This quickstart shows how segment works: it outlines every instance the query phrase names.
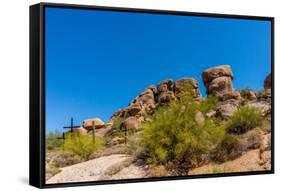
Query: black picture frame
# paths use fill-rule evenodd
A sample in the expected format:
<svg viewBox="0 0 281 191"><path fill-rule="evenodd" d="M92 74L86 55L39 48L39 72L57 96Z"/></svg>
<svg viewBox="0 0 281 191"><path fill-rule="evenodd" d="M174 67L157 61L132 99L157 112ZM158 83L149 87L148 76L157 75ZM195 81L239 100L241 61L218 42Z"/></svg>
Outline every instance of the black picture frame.
<svg viewBox="0 0 281 191"><path fill-rule="evenodd" d="M98 185L103 184L129 183L138 182L156 181L173 180L217 177L238 176L247 175L270 174L274 173L274 17L269 17L222 14L189 12L164 10L141 9L118 7L91 6L87 5L60 4L52 3L40 3L35 5L30 6L30 128L29 175L29 184L36 187L41 188L66 187L73 186ZM209 174L182 176L153 178L133 179L110 180L87 182L79 182L55 184L46 184L45 181L45 7L67 8L76 9L99 10L144 13L180 15L185 16L194 16L220 18L242 19L255 20L263 20L271 22L271 70L272 86L271 90L272 100L272 104L271 111L272 115L271 126L272 130L271 137L272 142L271 147L272 154L271 159L272 170L230 173Z"/></svg>

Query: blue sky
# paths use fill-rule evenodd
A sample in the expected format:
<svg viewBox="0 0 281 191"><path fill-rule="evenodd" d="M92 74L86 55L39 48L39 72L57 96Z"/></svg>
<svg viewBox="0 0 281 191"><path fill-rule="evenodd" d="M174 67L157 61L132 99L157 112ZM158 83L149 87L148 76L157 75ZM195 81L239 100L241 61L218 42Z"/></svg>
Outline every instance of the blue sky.
<svg viewBox="0 0 281 191"><path fill-rule="evenodd" d="M184 16L103 11L55 8L46 8L46 114L46 125L47 131L58 129L62 131L62 127L70 124L70 117L74 117L74 125L81 125L84 119L98 117L105 121L109 119L112 113L120 108L126 107L130 101L149 85L156 84L165 79L171 79L175 80L184 77L192 77L198 80L201 92L205 96L205 88L202 82L201 74L206 68L224 64L231 65L234 75L234 85L235 89L250 88L261 91L265 77L270 73L270 32L270 21L265 21Z"/></svg>

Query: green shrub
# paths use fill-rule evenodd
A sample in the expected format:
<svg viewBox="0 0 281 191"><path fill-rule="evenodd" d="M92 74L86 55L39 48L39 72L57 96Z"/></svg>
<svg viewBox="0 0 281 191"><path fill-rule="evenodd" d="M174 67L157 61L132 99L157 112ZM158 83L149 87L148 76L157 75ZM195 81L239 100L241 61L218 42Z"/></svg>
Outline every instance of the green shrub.
<svg viewBox="0 0 281 191"><path fill-rule="evenodd" d="M159 108L152 116L150 121L143 124L144 131L141 135L140 143L144 149L143 150L148 162L155 164L164 164L171 161L180 165L185 163L185 168L190 168L196 166L208 158L210 152L213 150L223 137L225 132L224 128L222 128L211 119L205 119L203 123L197 123L195 120L195 114L203 108L204 112L209 108L205 105L210 105L208 100L205 101L203 106L199 103L192 102L192 96L184 96L180 100L172 101L169 105Z"/></svg>
<svg viewBox="0 0 281 191"><path fill-rule="evenodd" d="M102 147L103 143L103 140L99 138L96 138L94 143L92 136L88 135L78 135L74 134L72 135L68 135L66 138L64 145L64 151L72 153L78 156L82 159L84 160L88 160L92 153L98 150Z"/></svg>
<svg viewBox="0 0 281 191"><path fill-rule="evenodd" d="M237 137L234 135L232 135L226 134L221 141L219 145L218 143L216 150L215 148L213 155L213 158L215 161L222 162L233 159L239 156L244 151L239 142L238 137Z"/></svg>
<svg viewBox="0 0 281 191"><path fill-rule="evenodd" d="M121 128L120 127L122 123L122 122L126 119L122 117L118 117L114 119L113 123L113 127L117 128Z"/></svg>
<svg viewBox="0 0 281 191"><path fill-rule="evenodd" d="M260 110L259 109L247 106L243 106L237 111L231 117L228 121L226 125L227 126L227 130L229 133L240 134L247 132L247 131L256 127L261 124L262 118L262 114Z"/></svg>
<svg viewBox="0 0 281 191"><path fill-rule="evenodd" d="M58 131L52 131L54 132L49 132L46 137L46 149L49 150L56 150L61 149L63 145L63 140L61 139L57 139L62 136L62 135L63 134Z"/></svg>
<svg viewBox="0 0 281 191"><path fill-rule="evenodd" d="M207 96L209 97L205 99L200 102L199 109L202 113L206 113L211 110L216 108L216 107L218 104L218 98L214 96Z"/></svg>

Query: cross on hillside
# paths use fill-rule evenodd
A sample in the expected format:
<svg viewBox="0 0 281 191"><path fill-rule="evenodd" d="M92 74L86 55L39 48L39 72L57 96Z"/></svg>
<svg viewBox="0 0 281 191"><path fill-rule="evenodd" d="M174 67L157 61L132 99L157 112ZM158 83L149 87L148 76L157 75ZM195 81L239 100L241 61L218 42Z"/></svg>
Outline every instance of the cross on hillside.
<svg viewBox="0 0 281 191"><path fill-rule="evenodd" d="M70 126L66 126L62 128L66 128L69 129L69 127L72 134L74 128L80 128L80 126L73 126L73 117L71 117L71 122Z"/></svg>

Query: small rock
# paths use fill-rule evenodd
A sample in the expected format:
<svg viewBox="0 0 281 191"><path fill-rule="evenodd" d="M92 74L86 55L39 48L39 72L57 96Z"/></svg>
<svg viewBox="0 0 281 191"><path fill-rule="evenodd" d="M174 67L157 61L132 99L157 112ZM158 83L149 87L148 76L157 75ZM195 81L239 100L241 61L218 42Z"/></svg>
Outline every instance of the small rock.
<svg viewBox="0 0 281 191"><path fill-rule="evenodd" d="M239 108L235 105L230 103L225 103L227 104L223 104L217 107L216 116L221 117L223 119L227 119L233 115L235 111L236 112L238 109Z"/></svg>

